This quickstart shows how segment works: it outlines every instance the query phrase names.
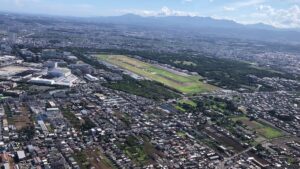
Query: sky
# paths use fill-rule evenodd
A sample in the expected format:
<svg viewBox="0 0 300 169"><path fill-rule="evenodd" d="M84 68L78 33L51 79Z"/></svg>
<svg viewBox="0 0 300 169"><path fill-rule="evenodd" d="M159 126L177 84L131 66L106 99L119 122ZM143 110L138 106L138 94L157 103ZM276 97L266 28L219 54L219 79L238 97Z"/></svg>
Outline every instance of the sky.
<svg viewBox="0 0 300 169"><path fill-rule="evenodd" d="M0 0L0 11L7 12L12 12L36 14L41 14L65 16L93 17L96 16L115 16L130 13L146 16L195 16L210 17L218 19L226 19L233 20L239 23L248 24L259 23L263 23L282 28L300 28L300 0Z"/></svg>

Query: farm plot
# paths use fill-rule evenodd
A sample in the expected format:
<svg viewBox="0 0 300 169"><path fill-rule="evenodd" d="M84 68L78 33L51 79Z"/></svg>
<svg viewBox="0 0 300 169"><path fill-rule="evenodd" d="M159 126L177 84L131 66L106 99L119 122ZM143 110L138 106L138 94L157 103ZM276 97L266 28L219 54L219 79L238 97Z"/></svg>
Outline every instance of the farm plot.
<svg viewBox="0 0 300 169"><path fill-rule="evenodd" d="M276 138L284 135L283 134L283 133L277 129L265 123L258 121L251 120L247 117L243 116L239 117L235 117L231 119L234 121L239 121L248 128L255 131L260 135L265 138L270 139Z"/></svg>

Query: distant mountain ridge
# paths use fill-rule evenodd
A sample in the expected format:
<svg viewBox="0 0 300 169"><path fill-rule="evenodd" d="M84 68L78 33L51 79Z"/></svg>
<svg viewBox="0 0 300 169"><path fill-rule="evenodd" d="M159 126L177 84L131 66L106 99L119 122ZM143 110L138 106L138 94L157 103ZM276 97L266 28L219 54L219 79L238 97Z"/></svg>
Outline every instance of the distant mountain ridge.
<svg viewBox="0 0 300 169"><path fill-rule="evenodd" d="M160 24L156 26L177 26L181 25L197 27L208 27L229 28L243 28L247 27L249 28L273 30L278 29L270 25L265 24L261 23L253 24L244 25L246 24L241 24L231 20L221 19L215 19L210 17L188 16L143 16L132 14L124 14L126 15L117 16L99 17L89 18L95 21L97 20L100 21L111 22L138 24L145 23L158 24Z"/></svg>
<svg viewBox="0 0 300 169"><path fill-rule="evenodd" d="M153 28L164 28L182 30L194 32L198 32L199 34L215 36L229 38L237 38L253 40L258 40L270 42L276 42L294 44L300 44L300 31L295 30L291 29L282 29L276 28L272 26L261 23L244 25L231 20L220 19L216 19L209 17L202 17L194 16L196 17L186 16L152 16L146 17L133 14L125 14L127 15L118 16L98 17L88 18L89 21L97 22L102 23L121 24L130 25L141 26Z"/></svg>
<svg viewBox="0 0 300 169"><path fill-rule="evenodd" d="M201 17L197 16L193 17L189 16L150 16L146 17L133 14L128 14L120 16L112 16L90 17L76 17L60 16L56 16L25 14L19 14L0 12L1 15L9 15L13 16L15 15L19 17L19 19L35 19L35 21L40 22L44 20L49 20L52 22L62 22L69 21L73 22L92 23L121 25L125 25L132 26L144 29L160 29L168 31L179 31L179 34L188 34L192 36L198 35L205 36L227 38L233 38L247 40L257 40L267 42L272 42L286 44L300 45L300 30L296 29L284 29L276 28L270 25L262 23L244 25L231 20L221 19L216 19L209 17Z"/></svg>

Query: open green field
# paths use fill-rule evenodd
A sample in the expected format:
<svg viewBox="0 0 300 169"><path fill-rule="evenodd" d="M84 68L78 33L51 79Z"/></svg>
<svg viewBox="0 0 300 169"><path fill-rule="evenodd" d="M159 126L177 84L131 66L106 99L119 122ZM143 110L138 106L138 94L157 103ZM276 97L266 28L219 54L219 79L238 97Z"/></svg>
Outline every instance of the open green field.
<svg viewBox="0 0 300 169"><path fill-rule="evenodd" d="M240 121L249 128L249 129L254 130L260 135L268 139L271 139L283 136L283 133L277 129L269 125L262 122L255 121L251 121L248 117L244 116L242 116L238 117L230 118L234 121Z"/></svg>
<svg viewBox="0 0 300 169"><path fill-rule="evenodd" d="M194 102L194 101L186 99L181 99L183 100L179 100L176 105L175 103L174 106L177 110L184 112L189 111L187 110L195 109L197 107L197 103Z"/></svg>
<svg viewBox="0 0 300 169"><path fill-rule="evenodd" d="M176 131L176 135L179 137L184 138L186 137L186 133L182 131L178 131L177 133Z"/></svg>
<svg viewBox="0 0 300 169"><path fill-rule="evenodd" d="M149 141L145 140L144 139L142 144L140 144L138 138L133 136L128 136L125 141L125 142L122 143L118 143L117 146L133 161L140 166L141 166L152 163L153 162L152 158L156 153L157 155L157 151Z"/></svg>
<svg viewBox="0 0 300 169"><path fill-rule="evenodd" d="M151 80L157 81L182 93L189 94L212 91L217 89L216 87L205 83L201 82L201 76L195 76L183 74L178 72L178 73L163 68L159 66L146 63L136 59L121 55L98 55L98 58L101 60L117 66L124 69Z"/></svg>
<svg viewBox="0 0 300 169"><path fill-rule="evenodd" d="M187 65L191 66L192 64L192 66L196 66L198 65L194 63L189 61L174 61L174 63L179 64Z"/></svg>
<svg viewBox="0 0 300 169"><path fill-rule="evenodd" d="M179 103L183 104L187 104L193 107L196 107L197 105L197 103L193 102L195 101L184 99L180 100Z"/></svg>

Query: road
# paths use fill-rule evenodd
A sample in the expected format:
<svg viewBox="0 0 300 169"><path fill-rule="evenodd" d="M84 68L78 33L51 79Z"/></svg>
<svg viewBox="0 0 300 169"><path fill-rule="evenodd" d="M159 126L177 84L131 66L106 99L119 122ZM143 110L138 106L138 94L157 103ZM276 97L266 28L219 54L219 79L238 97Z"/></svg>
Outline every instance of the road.
<svg viewBox="0 0 300 169"><path fill-rule="evenodd" d="M216 168L219 169L224 169L225 167L225 163L228 161L233 159L238 156L248 152L249 151L256 146L252 146L246 149L241 152L238 153L233 156L227 158L223 158L225 159L221 162L220 163L218 167ZM265 140L258 143L259 144L263 144L274 141L280 139L287 138L291 138L294 136L288 135L286 136L284 136L268 140Z"/></svg>

